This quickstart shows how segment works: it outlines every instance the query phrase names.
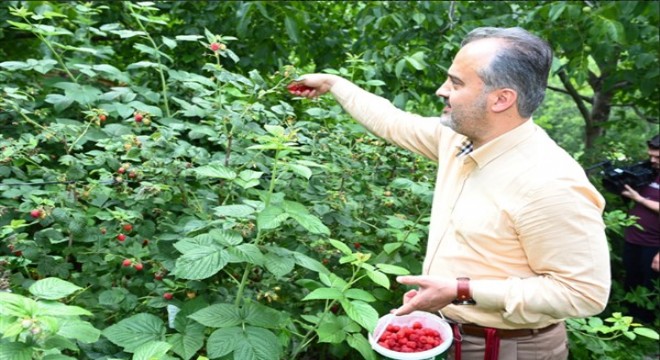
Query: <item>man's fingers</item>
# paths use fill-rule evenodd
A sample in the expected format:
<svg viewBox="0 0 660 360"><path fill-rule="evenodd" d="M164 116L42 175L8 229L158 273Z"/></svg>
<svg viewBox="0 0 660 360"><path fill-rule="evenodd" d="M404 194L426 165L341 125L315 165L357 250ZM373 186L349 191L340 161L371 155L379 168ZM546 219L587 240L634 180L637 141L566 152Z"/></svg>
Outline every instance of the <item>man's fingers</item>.
<svg viewBox="0 0 660 360"><path fill-rule="evenodd" d="M408 303L404 304L393 312L394 315L399 316L408 314L416 310L411 304L409 301Z"/></svg>
<svg viewBox="0 0 660 360"><path fill-rule="evenodd" d="M397 282L404 285L416 285L422 287L427 284L428 280L426 276L398 276L396 279Z"/></svg>

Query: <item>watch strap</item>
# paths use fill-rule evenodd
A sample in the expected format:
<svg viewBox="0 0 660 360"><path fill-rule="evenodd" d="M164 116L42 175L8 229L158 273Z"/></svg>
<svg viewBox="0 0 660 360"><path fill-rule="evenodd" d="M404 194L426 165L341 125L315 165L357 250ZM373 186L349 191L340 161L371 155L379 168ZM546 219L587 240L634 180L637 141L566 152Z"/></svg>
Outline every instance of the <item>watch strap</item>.
<svg viewBox="0 0 660 360"><path fill-rule="evenodd" d="M470 288L470 279L467 277L460 277L456 279L457 281L457 297L452 303L456 305L475 305L476 303L474 299L472 298Z"/></svg>

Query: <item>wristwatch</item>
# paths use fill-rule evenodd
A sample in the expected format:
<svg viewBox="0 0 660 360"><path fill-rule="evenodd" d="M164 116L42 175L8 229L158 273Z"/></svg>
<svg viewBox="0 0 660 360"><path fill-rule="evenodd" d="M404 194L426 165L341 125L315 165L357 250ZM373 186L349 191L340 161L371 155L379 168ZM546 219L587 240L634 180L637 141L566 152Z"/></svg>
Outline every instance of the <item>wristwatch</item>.
<svg viewBox="0 0 660 360"><path fill-rule="evenodd" d="M456 299L452 301L452 304L457 305L476 305L476 301L472 297L470 292L469 281L470 279L467 277L460 277L456 279L457 281L457 295Z"/></svg>

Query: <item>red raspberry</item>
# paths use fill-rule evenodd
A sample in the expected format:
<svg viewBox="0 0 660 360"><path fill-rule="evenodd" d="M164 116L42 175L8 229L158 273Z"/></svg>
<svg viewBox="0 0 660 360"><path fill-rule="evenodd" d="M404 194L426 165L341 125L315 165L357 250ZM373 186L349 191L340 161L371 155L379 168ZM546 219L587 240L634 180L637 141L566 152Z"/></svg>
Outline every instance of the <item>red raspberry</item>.
<svg viewBox="0 0 660 360"><path fill-rule="evenodd" d="M117 240L121 242L124 242L126 238L126 235L122 234L118 234L120 235L117 235Z"/></svg>
<svg viewBox="0 0 660 360"><path fill-rule="evenodd" d="M136 263L134 266L134 268L138 271L142 271L143 269L143 264L141 263Z"/></svg>
<svg viewBox="0 0 660 360"><path fill-rule="evenodd" d="M124 261L123 259L122 266L127 267L131 266L132 262L133 261L129 259L125 259Z"/></svg>
<svg viewBox="0 0 660 360"><path fill-rule="evenodd" d="M220 48L220 44L216 42L212 43L211 43L209 47L210 47L211 50L215 52L219 50Z"/></svg>
<svg viewBox="0 0 660 360"><path fill-rule="evenodd" d="M173 298L173 294L169 292L167 292L163 294L163 298L166 300L171 300Z"/></svg>
<svg viewBox="0 0 660 360"><path fill-rule="evenodd" d="M143 119L143 115L139 113L136 113L134 116L135 123L136 122L142 122Z"/></svg>

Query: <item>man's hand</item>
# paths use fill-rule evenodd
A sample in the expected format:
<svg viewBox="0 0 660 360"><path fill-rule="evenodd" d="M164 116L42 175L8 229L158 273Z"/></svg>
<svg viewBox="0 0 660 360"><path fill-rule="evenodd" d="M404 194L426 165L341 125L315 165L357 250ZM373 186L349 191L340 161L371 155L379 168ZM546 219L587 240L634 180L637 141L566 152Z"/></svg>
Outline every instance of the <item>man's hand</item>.
<svg viewBox="0 0 660 360"><path fill-rule="evenodd" d="M293 95L311 98L317 97L324 94L329 91L334 84L341 78L335 75L327 74L309 74L299 77L301 78L296 79L288 86L290 91Z"/></svg>
<svg viewBox="0 0 660 360"><path fill-rule="evenodd" d="M651 267L654 271L659 272L660 272L660 252L654 256L654 257L651 264Z"/></svg>
<svg viewBox="0 0 660 360"><path fill-rule="evenodd" d="M628 185L626 183L624 186L625 190L622 191L621 195L622 195L636 202L640 202L643 198L638 192Z"/></svg>
<svg viewBox="0 0 660 360"><path fill-rule="evenodd" d="M404 294L403 305L399 308L392 312L396 315L405 315L417 310L432 312L436 312L452 302L457 297L456 289L457 283L455 279L450 279L431 276L399 276L396 281L405 285L419 286L417 290L412 290Z"/></svg>

